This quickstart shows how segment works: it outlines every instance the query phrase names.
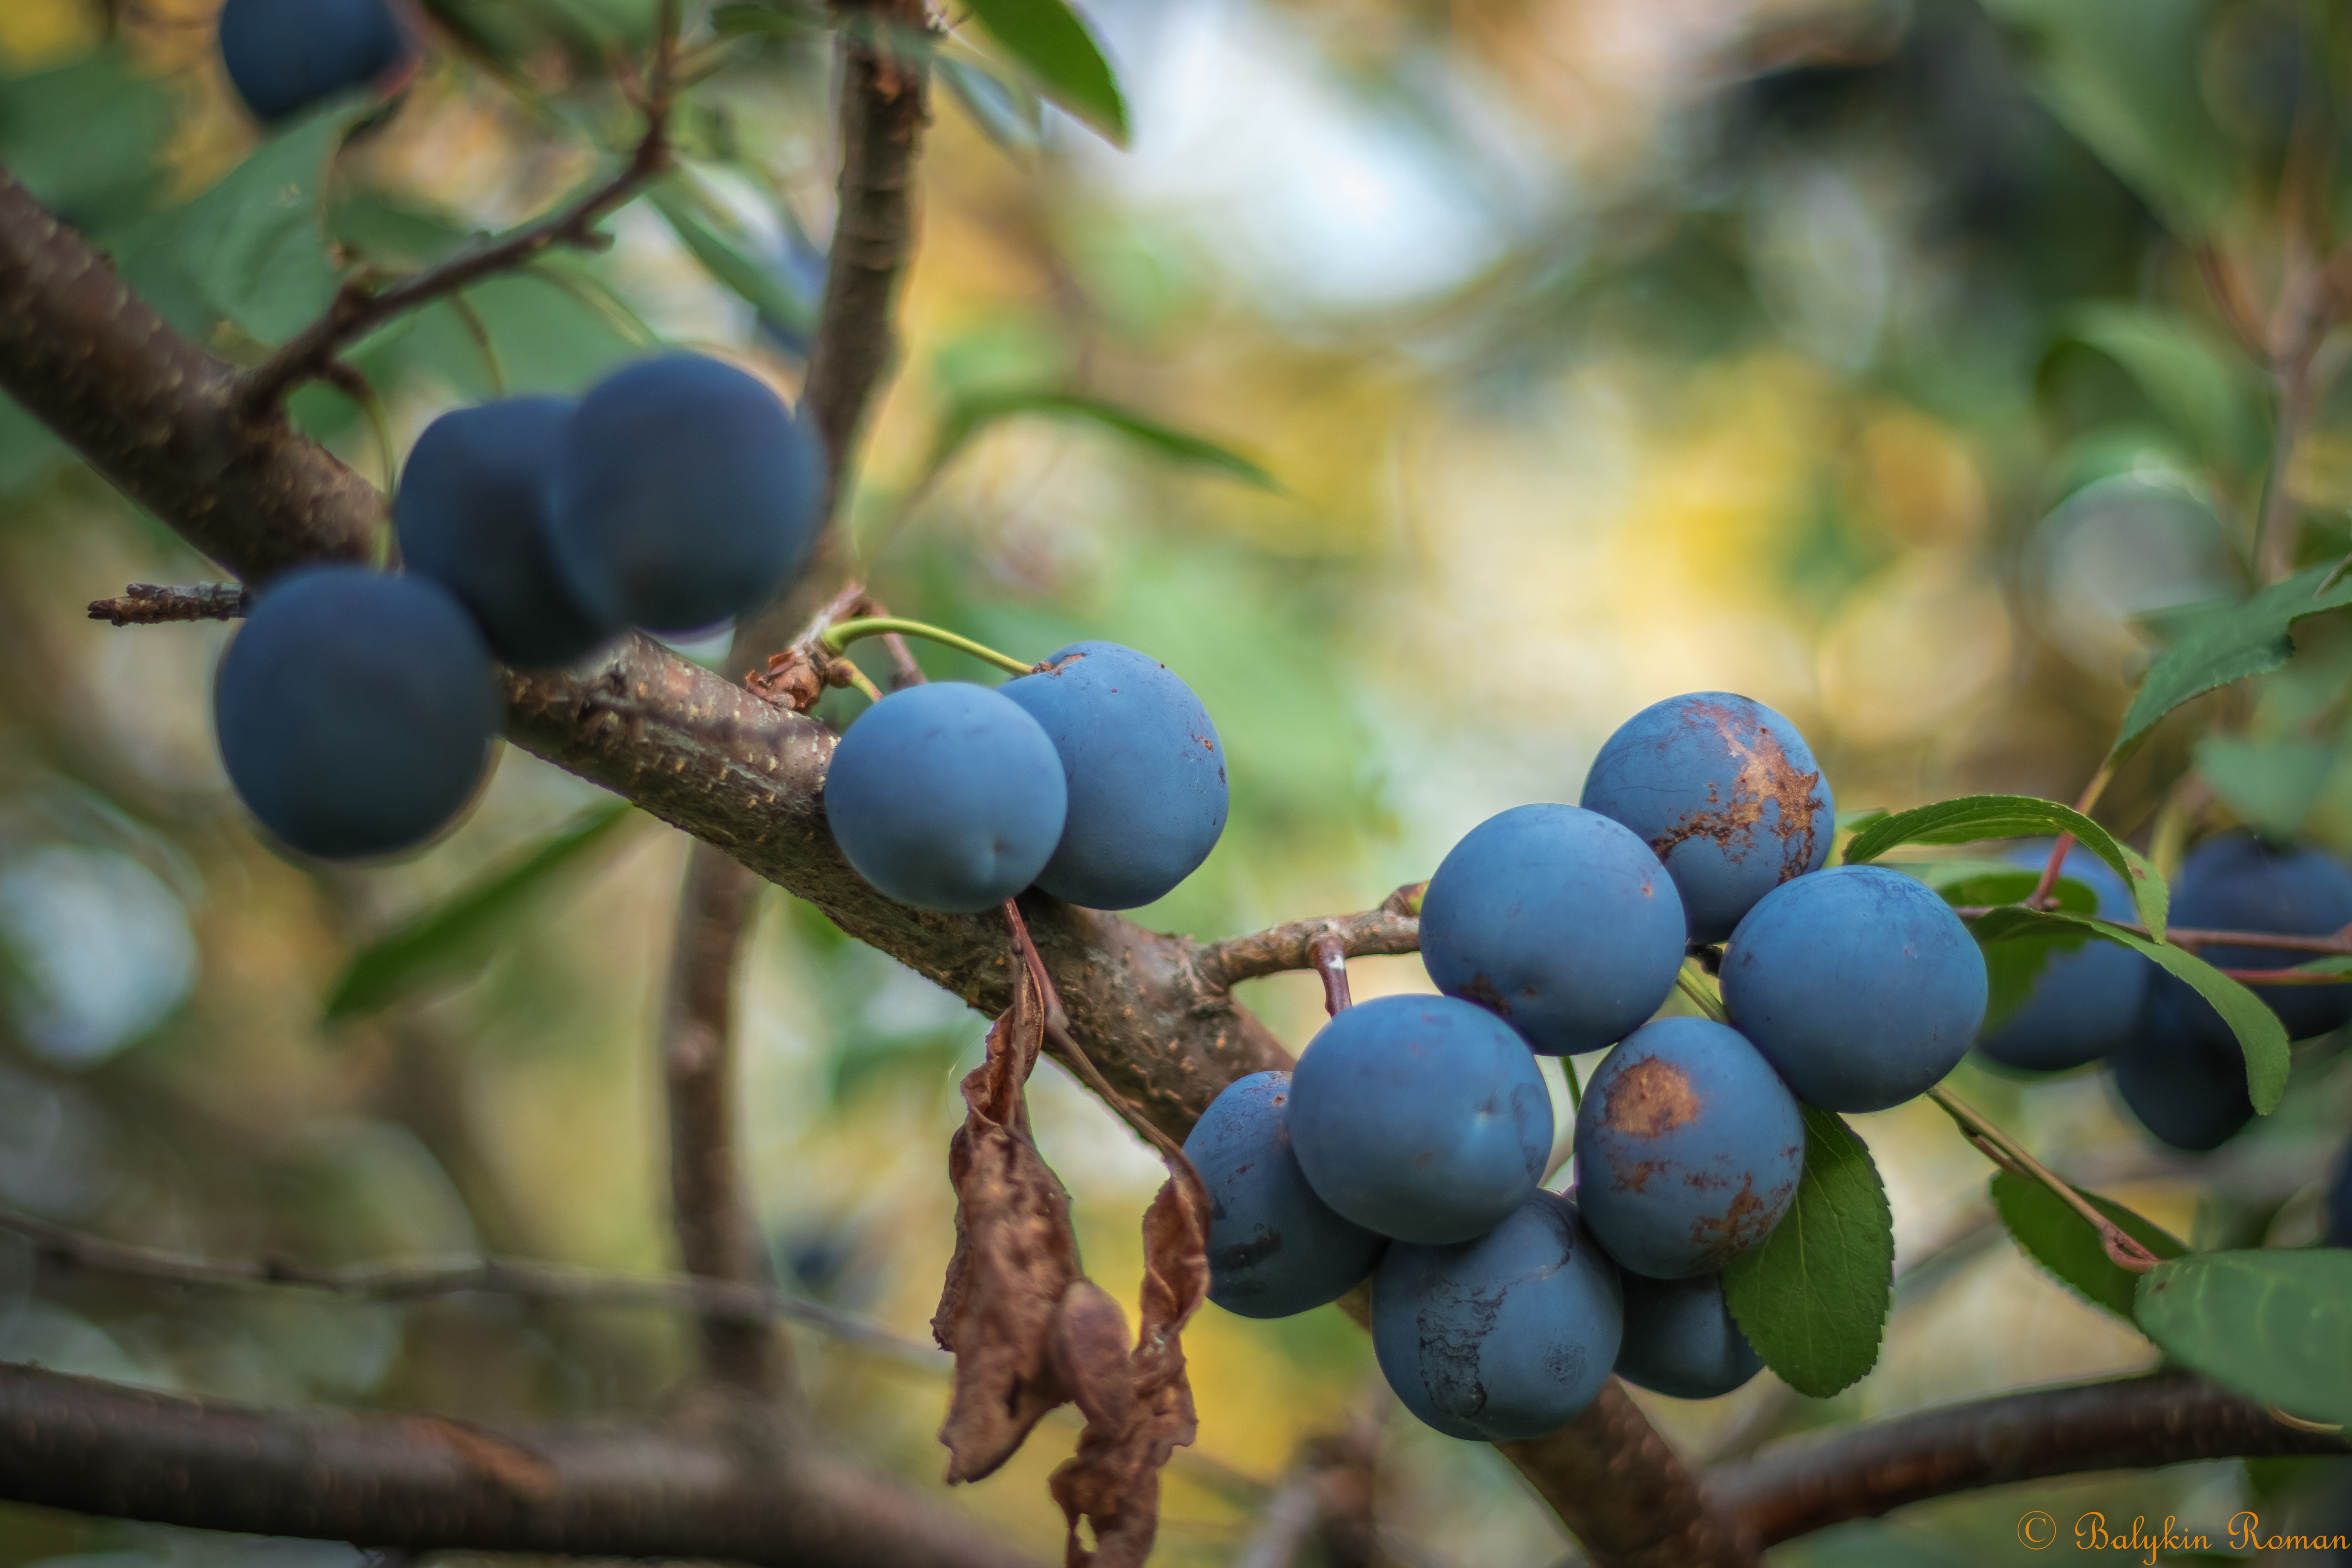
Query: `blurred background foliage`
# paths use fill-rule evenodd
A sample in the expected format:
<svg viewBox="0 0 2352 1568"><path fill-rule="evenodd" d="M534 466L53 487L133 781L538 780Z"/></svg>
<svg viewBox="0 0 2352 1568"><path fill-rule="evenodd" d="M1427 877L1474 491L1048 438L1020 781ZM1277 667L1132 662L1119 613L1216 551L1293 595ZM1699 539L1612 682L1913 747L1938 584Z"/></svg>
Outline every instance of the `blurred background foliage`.
<svg viewBox="0 0 2352 1568"><path fill-rule="evenodd" d="M1134 126L1124 152L1045 106L982 36L945 49L904 345L845 521L884 600L1030 658L1087 635L1150 649L1202 693L1232 755L1234 823L1213 858L1144 921L1207 936L1374 903L1497 808L1574 795L1598 742L1642 704L1686 689L1736 689L1797 720L1848 810L1996 790L2073 798L2105 751L2137 672L2193 606L2243 593L2278 410L2271 373L2237 344L2204 279L2217 251L2260 300L2345 231L2352 17L2307 0L1093 0ZM211 574L10 405L0 409L0 1203L153 1247L319 1264L495 1251L640 1273L668 1264L653 1026L684 842L511 751L468 823L411 863L352 870L292 865L256 839L224 783L209 731L209 675L228 627L105 628L80 605L123 584ZM323 305L341 270L409 268L551 206L633 133L612 68L648 30L651 0L426 0L436 47L391 107L334 103L265 142L225 88L206 0L9 0L0 10L0 158L184 331L247 361ZM352 355L373 395L304 391L300 422L373 478L442 409L508 392L569 390L659 342L727 354L793 391L806 347L834 182L829 38L811 7L728 4L684 118L685 168L613 221L609 252L551 258L386 329ZM982 1022L773 889L743 974L747 1147L776 1279L922 1339L951 1237L942 1154ZM659 1313L468 1297L410 1305L172 1292L50 1267L0 1233L0 1357L238 1399L538 1415L655 1409L688 1365L681 1323ZM2152 1347L2036 1274L1992 1227L1982 1163L1924 1105L1858 1120L1890 1182L1905 1277L1880 1369L1826 1406L1759 1381L1705 1407L1639 1396L1694 1454L2017 1384L2145 1368ZM1160 1561L1224 1562L1300 1441L1362 1409L1382 1422L1381 1519L1438 1563L1544 1564L1566 1550L1556 1523L1490 1450L1443 1439L1372 1405L1369 1342L1334 1310L1255 1324L1209 1309L1190 1340L1203 1434L1173 1472ZM2352 1117L2352 1075L2321 1042L2278 1116L2201 1161L2158 1153L2089 1074L2028 1085L1967 1067L1965 1092L2070 1172L2204 1245L2308 1241L2326 1151ZM2111 790L2102 815L2167 860L2194 834L2237 820L2352 849L2352 781L2341 725L2352 636L2310 622L2287 668L2175 716ZM2310 1504L2343 1482L2325 1466L2221 1464L1950 1500L1788 1548L1790 1563L2007 1562L2022 1508L2220 1521ZM1051 1066L1032 1085L1040 1143L1073 1189L1091 1273L1129 1294L1157 1161ZM940 1375L794 1331L819 1414L845 1447L915 1478L937 1478ZM0 1508L0 1564L354 1561L347 1548L241 1542ZM2352 548L2352 393L2320 397L2280 475L2305 562ZM1055 1425L961 1503L1046 1555L1061 1531L1042 1481L1070 1435ZM1313 981L1288 975L1245 991L1296 1047L1320 1016ZM1425 986L1410 958L1359 963L1357 994ZM405 929L400 963L352 978L353 956ZM934 675L989 678L929 649Z"/></svg>

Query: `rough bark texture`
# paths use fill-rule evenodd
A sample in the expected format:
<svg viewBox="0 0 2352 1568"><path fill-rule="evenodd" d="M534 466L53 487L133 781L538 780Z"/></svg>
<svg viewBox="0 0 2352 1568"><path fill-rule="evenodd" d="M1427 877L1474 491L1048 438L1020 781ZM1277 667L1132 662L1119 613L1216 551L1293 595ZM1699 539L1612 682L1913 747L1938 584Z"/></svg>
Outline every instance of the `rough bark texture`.
<svg viewBox="0 0 2352 1568"><path fill-rule="evenodd" d="M2352 1454L2345 1437L2298 1430L2273 1418L2263 1407L2190 1373L2177 1373L2022 1393L1842 1428L1825 1436L1791 1439L1710 1477L1709 1490L1760 1543L1769 1546L1849 1520L1878 1516L1910 1502L1967 1490L2047 1477L2235 1457Z"/></svg>
<svg viewBox="0 0 2352 1568"><path fill-rule="evenodd" d="M1592 1405L1566 1428L1539 1439L1496 1445L1554 1509L1580 1541L1591 1563L1624 1568L1754 1568L1758 1541L1709 1504L1696 1477L1683 1466L1613 1377Z"/></svg>
<svg viewBox="0 0 2352 1568"><path fill-rule="evenodd" d="M304 1536L416 1552L450 1548L622 1557L721 1559L793 1568L1005 1568L1027 1563L954 1512L827 1456L818 1440L727 1405L675 1424L495 1428L423 1415L266 1411L136 1390L31 1368L0 1364L0 1497L84 1512L236 1532Z"/></svg>

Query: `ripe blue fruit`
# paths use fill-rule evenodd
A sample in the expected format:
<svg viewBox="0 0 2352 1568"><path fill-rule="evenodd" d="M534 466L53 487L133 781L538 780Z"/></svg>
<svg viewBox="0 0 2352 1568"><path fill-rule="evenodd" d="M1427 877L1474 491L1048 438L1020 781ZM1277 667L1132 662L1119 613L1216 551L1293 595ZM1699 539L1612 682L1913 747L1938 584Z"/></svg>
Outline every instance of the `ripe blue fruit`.
<svg viewBox="0 0 2352 1568"><path fill-rule="evenodd" d="M815 536L823 508L824 460L817 436L760 380L729 364L699 355L674 354L629 365L605 379L583 399L564 433L550 479L550 512L559 568L578 604L599 624L638 625L670 632L699 629L756 607L782 588Z"/></svg>
<svg viewBox="0 0 2352 1568"><path fill-rule="evenodd" d="M1625 825L1662 858L1679 889L1695 942L1725 940L1746 912L1776 886L1824 866L1835 823L1832 794L1804 740L1785 717L1749 699L1724 692L1696 692L1657 702L1628 721L1606 742L1591 765L1580 800L1582 805Z"/></svg>
<svg viewBox="0 0 2352 1568"><path fill-rule="evenodd" d="M538 668L569 664L622 629L620 624L595 621L580 606L558 574L546 505L547 477L575 405L568 398L530 397L454 411L436 419L416 441L405 466L394 510L404 563L410 571L438 580L467 605L497 657L516 668Z"/></svg>
<svg viewBox="0 0 2352 1568"><path fill-rule="evenodd" d="M1538 1188L1486 1236L1454 1245L1391 1244L1375 1276L1371 1324L1376 1357L1392 1390L1406 1408L1436 1430L1461 1438L1502 1441L1532 1438L1557 1429L1579 1415L1601 1391L1618 1355L1624 1323L1618 1270L1581 1226L1573 1204Z"/></svg>
<svg viewBox="0 0 2352 1568"><path fill-rule="evenodd" d="M1431 879L1422 905L1421 939L1424 967L1442 993L1477 1003L1508 1020L1536 1050L1557 1055L1597 1049L1622 1038L1654 1013L1672 989L1686 947L1684 910L1674 883L1651 850L1623 826L1591 811L1555 803L1507 809L1476 826L1449 852Z"/></svg>
<svg viewBox="0 0 2352 1568"><path fill-rule="evenodd" d="M1654 1392L1682 1399L1711 1399L1744 1386L1764 1365L1729 1313L1718 1273L1673 1280L1653 1280L1627 1271L1621 1276L1624 1298L1624 1333L1613 1370L1625 1380Z"/></svg>
<svg viewBox="0 0 2352 1568"><path fill-rule="evenodd" d="M2197 1152L2214 1149L2237 1133L2253 1115L2241 1049L2221 1016L2190 987L2161 974L2149 990L2132 1040L2110 1057L2116 1089L2128 1109L2153 1136L2177 1148Z"/></svg>
<svg viewBox="0 0 2352 1568"><path fill-rule="evenodd" d="M2063 1070L2097 1060L2124 1047L2132 1037L2155 966L2142 954L2104 941L2090 940L2072 952L2053 952L2034 977L2027 999L1997 1027L1986 1030L1977 1046L1987 1057L2011 1068L2040 1072ZM2128 923L2138 919L2128 887L2106 863L2077 844L2069 847L2063 874L2089 886L2096 896L2096 914L2104 919ZM2021 868L2039 869L2048 862L2049 844L2020 846L2003 857Z"/></svg>
<svg viewBox="0 0 2352 1568"><path fill-rule="evenodd" d="M1490 1013L1446 997L1391 995L1343 1009L1318 1034L1294 1071L1289 1113L1292 1143L1301 1168L1318 1195L1342 1216L1384 1236L1426 1243L1461 1242L1486 1232L1514 1212L1535 1188L1549 1157L1554 1130L1549 1097L1525 1043Z"/></svg>
<svg viewBox="0 0 2352 1568"><path fill-rule="evenodd" d="M1250 1075L1228 1086L1195 1124L1183 1147L1207 1187L1212 1207L1207 1247L1213 1301L1244 1317L1265 1319L1290 1316L1336 1300L1369 1276L1387 1244L1384 1238L1338 1215L1310 1188L1292 1151L1287 1119L1291 1074L1271 1070Z"/></svg>
<svg viewBox="0 0 2352 1568"><path fill-rule="evenodd" d="M2323 935L2352 924L2352 873L2327 856L2306 847L2272 847L2245 833L2229 833L2206 841L2188 854L2174 882L2169 924L2183 929L2237 930L2277 934ZM2352 1020L2352 985L2275 986L2252 987L2278 1016L2291 1038L2303 1039L2325 1034ZM2239 969L2284 968L2308 960L2311 954L2251 946L2216 946L2200 950L2200 956L2217 967Z"/></svg>
<svg viewBox="0 0 2352 1568"><path fill-rule="evenodd" d="M1059 760L1045 732L1025 712L989 688L945 682L912 687L885 697L857 718L835 751L824 788L824 806L836 841L854 868L879 891L901 902L946 912L973 913L992 908L1027 888L1048 859L1063 829L1066 801Z"/></svg>
<svg viewBox="0 0 2352 1568"><path fill-rule="evenodd" d="M1854 1112L1889 1108L1927 1091L1956 1066L1979 1031L1987 1003L1987 975L1980 951L1949 906L1919 881L1886 868L1865 865L1832 868L1797 879L1768 893L1736 928L1723 960L1720 986L1731 1020L1802 1100L1828 1110Z"/></svg>
<svg viewBox="0 0 2352 1568"><path fill-rule="evenodd" d="M1804 1129L1797 1102L1769 1064L1737 1031L1706 1018L1673 1016L1638 1029L1603 1061L1587 1086L1575 1126L1580 1199L1584 1222L1617 1262L1632 1273L1664 1279L1712 1273L1767 1236L1792 1203L1802 1164Z"/></svg>
<svg viewBox="0 0 2352 1568"><path fill-rule="evenodd" d="M407 40L385 0L226 0L218 17L218 44L232 85L256 116L266 123L289 117L346 89L365 85L386 74L408 51Z"/></svg>
<svg viewBox="0 0 2352 1568"><path fill-rule="evenodd" d="M331 859L375 856L412 847L435 835L468 803L484 777L502 713L489 650L461 604L437 583L339 565L306 568L280 577L262 595L219 663L215 688L215 721L223 761L240 797L268 828L298 851Z"/></svg>
<svg viewBox="0 0 2352 1568"><path fill-rule="evenodd" d="M1036 882L1044 890L1075 904L1105 910L1135 908L1166 896L1205 859L1217 842L1228 816L1228 786L1220 741L1204 708L1183 682L1155 659L1119 645L1088 640L1054 653L1039 672L1010 680L998 689L1038 720L1062 758L1070 804L1063 840Z"/></svg>

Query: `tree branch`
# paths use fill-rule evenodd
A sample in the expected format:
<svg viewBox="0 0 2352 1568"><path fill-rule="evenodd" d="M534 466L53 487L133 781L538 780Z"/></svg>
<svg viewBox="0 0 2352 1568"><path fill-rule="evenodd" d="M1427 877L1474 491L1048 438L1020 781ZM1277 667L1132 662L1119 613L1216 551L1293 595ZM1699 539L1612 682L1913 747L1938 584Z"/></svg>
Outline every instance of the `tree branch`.
<svg viewBox="0 0 2352 1568"><path fill-rule="evenodd" d="M1326 969L1325 953L1335 950L1341 958L1381 954L1400 954L1419 952L1418 901L1426 882L1400 887L1377 909L1346 916L1328 917L1291 922L1204 945L1195 960L1203 984L1213 992L1223 993L1241 981L1286 971Z"/></svg>
<svg viewBox="0 0 2352 1568"><path fill-rule="evenodd" d="M898 1483L855 1468L791 1426L726 1405L670 1422L495 1427L421 1415L314 1409L280 1413L137 1390L28 1367L0 1363L0 1498L89 1513L241 1533L296 1535L412 1551L471 1550L618 1557L724 1559L782 1568L1013 1568L1027 1560L991 1540L976 1521Z"/></svg>
<svg viewBox="0 0 2352 1568"><path fill-rule="evenodd" d="M1706 1492L1612 1376L1591 1406L1559 1432L1530 1441L1496 1444L1580 1542L1591 1563L1611 1568L1756 1568L1759 1542Z"/></svg>
<svg viewBox="0 0 2352 1568"><path fill-rule="evenodd" d="M2135 1378L2021 1393L1841 1428L1827 1436L1790 1439L1709 1475L1709 1490L1765 1546L1847 1521L1881 1515L1907 1503L1976 1489L2049 1477L2227 1458L2352 1453L2344 1437L2297 1430L2275 1420L2263 1407L2186 1372L2167 1372Z"/></svg>
<svg viewBox="0 0 2352 1568"><path fill-rule="evenodd" d="M212 619L237 619L248 613L250 594L240 583L198 584L187 587L131 584L121 596L93 601L87 606L89 619L109 621L114 626Z"/></svg>

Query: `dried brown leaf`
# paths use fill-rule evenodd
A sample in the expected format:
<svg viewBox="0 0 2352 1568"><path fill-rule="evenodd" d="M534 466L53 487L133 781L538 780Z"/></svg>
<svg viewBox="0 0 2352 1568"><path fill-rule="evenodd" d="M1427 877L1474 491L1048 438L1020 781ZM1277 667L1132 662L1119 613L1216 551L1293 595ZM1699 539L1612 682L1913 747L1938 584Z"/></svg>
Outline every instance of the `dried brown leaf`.
<svg viewBox="0 0 2352 1568"><path fill-rule="evenodd" d="M1013 1002L990 1033L986 1060L962 1081L968 1117L950 1145L950 1173L958 1196L957 1244L932 1329L939 1343L956 1357L954 1385L940 1439L950 1449L950 1482L976 1480L994 1471L1013 1454L1042 1416L1068 1397L1055 1372L1054 1347L1061 1304L1080 1274L1067 1194L1031 1142L1023 1089L1042 1045L1045 1023L1044 995L1032 970L1016 970Z"/></svg>

